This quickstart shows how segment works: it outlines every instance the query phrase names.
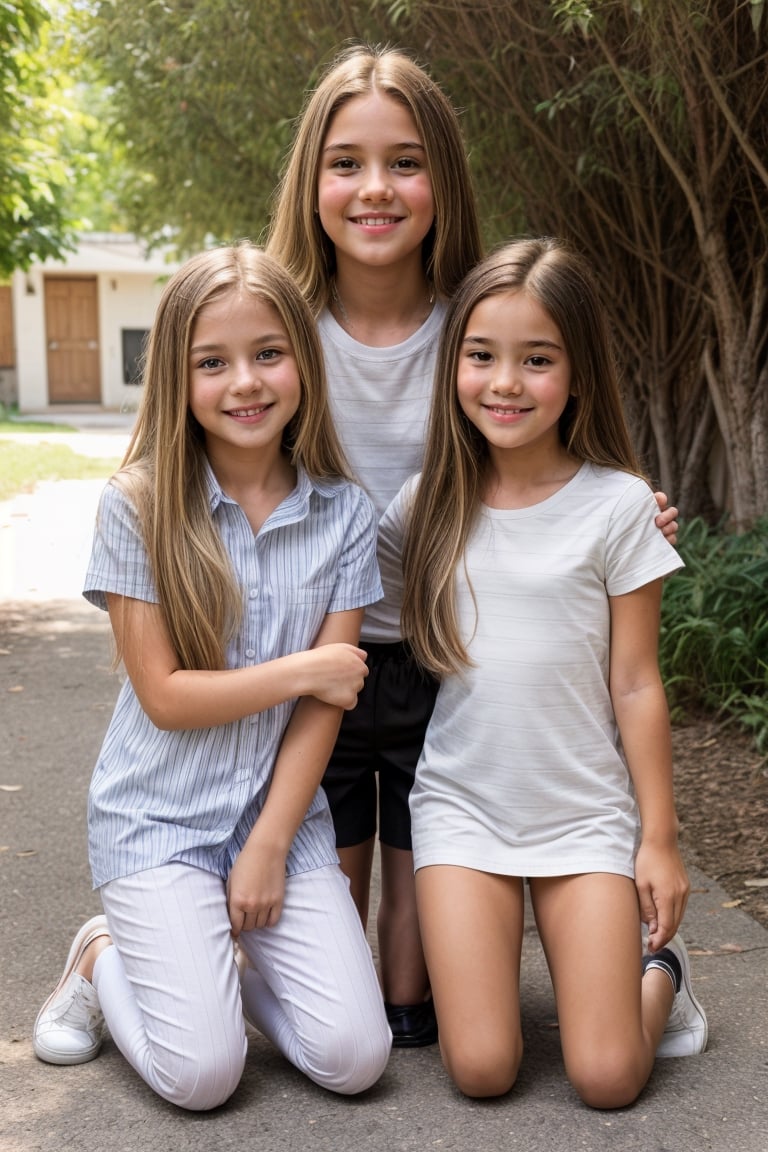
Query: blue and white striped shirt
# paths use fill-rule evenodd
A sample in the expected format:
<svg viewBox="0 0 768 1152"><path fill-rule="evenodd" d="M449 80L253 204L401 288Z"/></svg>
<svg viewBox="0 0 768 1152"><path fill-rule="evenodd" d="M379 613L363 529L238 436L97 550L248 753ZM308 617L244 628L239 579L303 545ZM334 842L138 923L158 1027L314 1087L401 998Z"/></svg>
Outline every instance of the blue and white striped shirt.
<svg viewBox="0 0 768 1152"><path fill-rule="evenodd" d="M226 877L263 807L281 740L296 703L294 699L241 720L206 729L167 731L156 728L143 710L128 679L120 693L94 772L89 793L89 850L94 886L174 860L185 862ZM278 506L255 536L242 509L221 490L209 469L211 511L244 593L244 613L241 627L227 650L227 668L255 665L311 646L327 613L364 607L382 596L375 556L376 517L372 504L360 488L345 481L313 481L300 469L295 490ZM84 594L91 603L106 610L106 592L157 603L157 595L135 510L119 488L108 484L101 498ZM289 875L336 862L335 837L325 795L319 789L289 851L286 870Z"/></svg>

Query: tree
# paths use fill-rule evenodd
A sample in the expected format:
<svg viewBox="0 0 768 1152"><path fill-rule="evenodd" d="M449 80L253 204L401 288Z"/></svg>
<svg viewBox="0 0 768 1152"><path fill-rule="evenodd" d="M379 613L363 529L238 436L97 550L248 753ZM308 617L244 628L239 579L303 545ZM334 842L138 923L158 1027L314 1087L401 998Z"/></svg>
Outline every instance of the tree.
<svg viewBox="0 0 768 1152"><path fill-rule="evenodd" d="M0 277L8 276L16 267L26 268L34 257L57 256L67 242L67 221L60 198L64 174L59 158L40 142L41 113L40 104L44 78L34 52L45 23L45 11L36 0L0 4Z"/></svg>
<svg viewBox="0 0 768 1152"><path fill-rule="evenodd" d="M114 126L132 172L125 200L133 229L151 239L174 239L181 251L240 236L259 237L268 221L271 197L305 92L331 54L348 36L412 47L461 108L488 241L525 230L569 237L597 266L614 323L635 436L652 476L673 494L687 517L701 512L713 518L729 506L735 525L748 524L768 511L768 184L766 162L768 0L490 0L260 0L250 3L228 0L93 0L88 48L111 87ZM724 456L723 486L710 481L718 452Z"/></svg>
<svg viewBox="0 0 768 1152"><path fill-rule="evenodd" d="M156 0L94 0L87 42L89 57L98 61L112 92L112 129L122 142L132 174L125 187L125 205L133 230L152 241L174 242L182 252L196 249L209 239L258 238L268 221L270 201L306 88L322 64L344 38L368 36L377 28L366 4L319 2L298 5L276 0L232 4L232 0L192 0L172 5Z"/></svg>
<svg viewBox="0 0 768 1152"><path fill-rule="evenodd" d="M768 511L768 180L765 155L768 132L767 8L766 0L587 0L442 1L398 0L387 8L411 38L429 44L434 68L453 96L467 105L467 131L486 217L503 233L509 225L569 236L599 269L629 379L629 403L638 440L657 476L677 495L686 514L709 511L726 499L736 525L747 525ZM725 453L729 493L709 492L708 472L719 437Z"/></svg>
<svg viewBox="0 0 768 1152"><path fill-rule="evenodd" d="M90 222L109 228L119 215L115 198L108 190L120 165L115 152L102 137L98 113L99 89L93 84L86 84L88 64L76 55L72 33L75 17L67 5L54 2L43 6L36 0L0 4L0 234L0 277L8 276L15 268L26 269L33 260L57 257L73 245L75 232Z"/></svg>

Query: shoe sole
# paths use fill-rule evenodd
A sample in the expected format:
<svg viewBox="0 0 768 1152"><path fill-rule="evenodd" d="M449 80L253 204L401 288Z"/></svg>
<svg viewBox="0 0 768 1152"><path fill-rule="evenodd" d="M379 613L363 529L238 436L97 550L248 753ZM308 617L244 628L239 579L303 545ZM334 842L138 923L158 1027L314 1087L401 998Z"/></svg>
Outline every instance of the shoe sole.
<svg viewBox="0 0 768 1152"><path fill-rule="evenodd" d="M47 1048L38 1039L33 1039L33 1050L38 1059L49 1064L61 1066L73 1066L89 1062L97 1057L102 1045L101 1038L93 1047L76 1054L64 1054Z"/></svg>
<svg viewBox="0 0 768 1152"><path fill-rule="evenodd" d="M69 978L82 954L90 943L99 936L108 934L106 919L103 914L92 918L83 925L75 937L70 948L62 976L53 991L45 1001L36 1018L33 1033L33 1049L37 1057L44 1062L61 1065L73 1065L88 1062L96 1057L101 1047L101 1038L92 1048L76 1054L63 1054L47 1048L44 1042L37 1035L37 1029L40 1021L50 1004Z"/></svg>

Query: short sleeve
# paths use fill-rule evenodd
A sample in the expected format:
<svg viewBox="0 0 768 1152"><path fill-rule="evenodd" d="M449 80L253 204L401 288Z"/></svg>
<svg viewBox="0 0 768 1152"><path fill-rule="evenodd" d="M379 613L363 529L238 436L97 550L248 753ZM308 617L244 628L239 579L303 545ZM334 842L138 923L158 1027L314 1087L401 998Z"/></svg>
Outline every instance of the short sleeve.
<svg viewBox="0 0 768 1152"><path fill-rule="evenodd" d="M86 574L83 595L91 603L103 610L107 609L106 594L112 593L153 603L158 603L158 597L140 527L136 511L126 496L114 483L109 483L103 491L98 507L91 554Z"/></svg>
<svg viewBox="0 0 768 1152"><path fill-rule="evenodd" d="M379 523L377 551L382 583L386 599L397 604L402 604L404 587L403 582L402 559L404 541L409 512L418 484L419 476L415 475L406 482L385 511Z"/></svg>
<svg viewBox="0 0 768 1152"><path fill-rule="evenodd" d="M670 575L684 566L683 561L655 523L658 507L649 487L643 480L638 479L629 484L617 500L610 517L606 546L606 589L610 596L623 595L657 579Z"/></svg>
<svg viewBox="0 0 768 1152"><path fill-rule="evenodd" d="M372 502L360 487L349 484L340 503L348 520L338 570L337 577L327 612L346 611L367 606L382 598L382 589L376 555L376 514Z"/></svg>

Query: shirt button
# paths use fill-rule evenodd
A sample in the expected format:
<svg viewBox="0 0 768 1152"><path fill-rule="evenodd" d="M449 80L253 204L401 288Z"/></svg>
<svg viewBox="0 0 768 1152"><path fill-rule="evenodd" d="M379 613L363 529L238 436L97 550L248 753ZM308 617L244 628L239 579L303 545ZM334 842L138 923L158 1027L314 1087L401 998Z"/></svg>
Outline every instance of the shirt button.
<svg viewBox="0 0 768 1152"><path fill-rule="evenodd" d="M256 598L258 594L258 590L252 587L249 591L249 598L252 599Z"/></svg>
<svg viewBox="0 0 768 1152"><path fill-rule="evenodd" d="M245 653L246 657L251 658L255 657L256 653L254 649L250 648L246 649Z"/></svg>

